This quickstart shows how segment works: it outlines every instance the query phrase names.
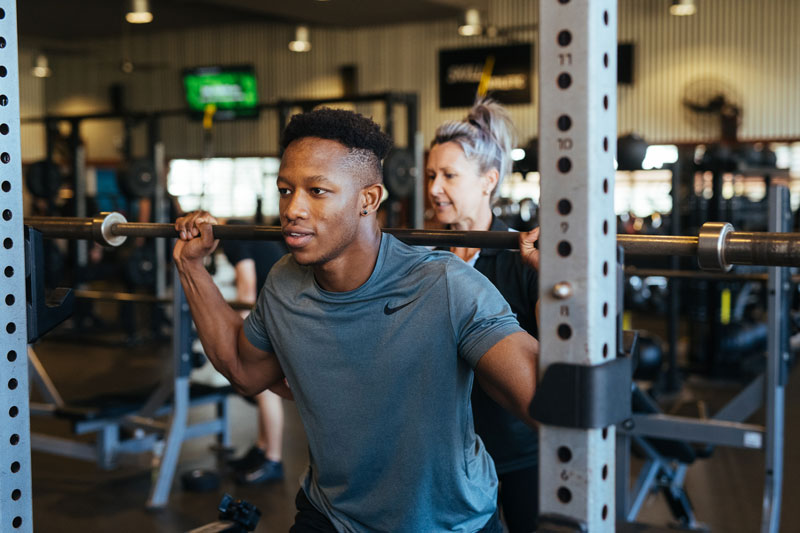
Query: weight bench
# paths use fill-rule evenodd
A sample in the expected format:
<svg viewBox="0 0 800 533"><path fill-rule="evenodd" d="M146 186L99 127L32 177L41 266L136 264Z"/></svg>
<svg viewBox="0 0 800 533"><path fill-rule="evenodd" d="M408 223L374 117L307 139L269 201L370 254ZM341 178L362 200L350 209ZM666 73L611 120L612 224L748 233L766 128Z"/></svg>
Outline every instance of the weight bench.
<svg viewBox="0 0 800 533"><path fill-rule="evenodd" d="M113 469L120 461L122 455L143 453L150 451L159 455L163 448L164 437L170 428L170 423L157 420L172 414L172 399L168 398L151 416L143 416L142 409L155 390L96 396L66 405L47 407L37 404L31 404L31 413L42 414L70 422L74 435L97 434L94 444L42 434L32 434L32 449L43 452L96 462L104 470ZM215 387L198 384L190 384L188 404L189 408L216 404L216 418L186 427L184 440L207 435L222 435L221 440L226 441L224 434L228 433L226 406L227 396L233 392L231 386Z"/></svg>
<svg viewBox="0 0 800 533"><path fill-rule="evenodd" d="M696 460L709 457L713 450L713 446L694 446L684 441L644 437L637 435L630 435L630 441L633 453L638 456L644 458L645 462L639 473L632 492L633 498L629 506L625 511L625 520L633 522L640 511L647 494L661 490L672 514L678 521L681 527L694 531L708 531L707 527L697 522L691 502L683 484L688 467ZM632 412L643 414L658 414L662 413L657 403L635 383L632 383Z"/></svg>

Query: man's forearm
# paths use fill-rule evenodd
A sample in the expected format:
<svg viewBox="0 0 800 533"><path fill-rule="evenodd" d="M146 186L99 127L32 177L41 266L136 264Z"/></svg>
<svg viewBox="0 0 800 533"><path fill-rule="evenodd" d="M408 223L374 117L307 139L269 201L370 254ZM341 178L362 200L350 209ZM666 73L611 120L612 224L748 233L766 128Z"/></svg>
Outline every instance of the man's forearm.
<svg viewBox="0 0 800 533"><path fill-rule="evenodd" d="M183 262L178 268L180 280L184 290L198 334L207 355L215 367L230 379L232 379L231 372L237 367L238 335L243 323L241 316L228 305L210 275L200 262Z"/></svg>

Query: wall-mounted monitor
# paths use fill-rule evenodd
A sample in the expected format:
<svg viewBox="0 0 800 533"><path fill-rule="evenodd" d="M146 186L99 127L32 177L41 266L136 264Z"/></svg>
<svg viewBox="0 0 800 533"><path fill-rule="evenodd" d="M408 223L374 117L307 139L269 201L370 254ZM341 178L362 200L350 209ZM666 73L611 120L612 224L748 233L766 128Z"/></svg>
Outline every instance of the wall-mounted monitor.
<svg viewBox="0 0 800 533"><path fill-rule="evenodd" d="M238 118L249 118L258 116L258 95L255 71L252 66L206 66L183 70L183 82L186 100L192 116L199 118L203 117L209 105L214 105L216 109L213 120L230 120Z"/></svg>

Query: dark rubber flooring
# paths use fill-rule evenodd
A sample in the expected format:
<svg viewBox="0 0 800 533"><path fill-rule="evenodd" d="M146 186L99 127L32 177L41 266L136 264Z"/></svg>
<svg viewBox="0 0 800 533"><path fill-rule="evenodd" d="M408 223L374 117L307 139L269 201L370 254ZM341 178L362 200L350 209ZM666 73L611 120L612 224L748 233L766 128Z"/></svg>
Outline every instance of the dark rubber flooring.
<svg viewBox="0 0 800 533"><path fill-rule="evenodd" d="M193 467L216 468L217 461L212 450L213 438L201 438L184 445L169 503L165 508L153 511L145 508L152 475L149 457L145 455L136 463L105 472L92 463L35 452L32 457L34 528L38 532L166 532L187 531L217 519L216 507L224 491L257 505L262 514L257 532L286 532L294 518L294 499L307 458L306 439L296 410L290 402L285 402L286 420L284 459L286 477L284 481L263 486L239 487L225 474L219 490L207 493L186 492L180 485L179 474ZM137 389L155 382L171 368L169 343L146 344L131 348L89 344L85 342L46 340L35 346L36 350L61 393L69 403L91 395ZM763 481L763 454L758 451L718 448L710 459L698 462L689 471L686 482L699 519L716 532L754 532L759 530ZM794 371L787 389L786 446L781 532L800 532L800 376ZM240 453L252 443L256 432L255 408L239 398L231 398L233 444ZM690 380L683 409L692 409L702 400L712 412L736 391L736 386ZM653 494L645 504L638 520L661 526L669 524L670 516L662 496ZM57 435L68 435L71 429L67 423L51 419L33 418L32 430ZM211 408L199 408L189 416L198 420L211 415ZM763 414L758 413L753 420L758 421Z"/></svg>

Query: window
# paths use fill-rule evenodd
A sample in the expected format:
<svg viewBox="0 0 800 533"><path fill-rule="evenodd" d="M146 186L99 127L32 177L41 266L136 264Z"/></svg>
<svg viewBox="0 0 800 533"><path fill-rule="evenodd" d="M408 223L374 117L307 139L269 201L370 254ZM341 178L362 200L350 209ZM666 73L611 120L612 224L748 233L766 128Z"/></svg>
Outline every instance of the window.
<svg viewBox="0 0 800 533"><path fill-rule="evenodd" d="M167 187L170 194L176 197L182 209L188 211L203 209L220 218L250 218L254 216L259 197L262 201L261 211L265 218L276 217L278 213L278 194L276 182L280 162L278 158L268 157L266 158L212 158L200 160L176 159L170 161L167 179Z"/></svg>

